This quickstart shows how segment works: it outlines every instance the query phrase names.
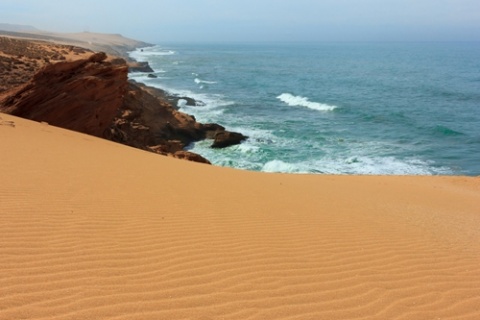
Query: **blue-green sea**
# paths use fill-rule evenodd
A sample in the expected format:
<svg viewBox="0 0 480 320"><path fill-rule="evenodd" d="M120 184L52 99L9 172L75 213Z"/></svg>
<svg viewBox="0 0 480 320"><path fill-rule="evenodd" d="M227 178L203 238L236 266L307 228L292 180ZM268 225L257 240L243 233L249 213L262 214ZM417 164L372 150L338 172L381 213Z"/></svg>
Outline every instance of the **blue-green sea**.
<svg viewBox="0 0 480 320"><path fill-rule="evenodd" d="M480 43L393 43L270 43L162 44L132 52L131 56L140 61L148 61L158 78L150 78L144 73L130 74L131 78L179 95L192 97L204 103L200 106L187 106L180 101L180 110L193 115L201 122L216 122L231 130L241 132L250 137L243 144L219 150L209 148L211 141L198 142L190 147L191 151L201 154L217 165L249 170L270 172L336 174L427 175L480 175Z"/></svg>

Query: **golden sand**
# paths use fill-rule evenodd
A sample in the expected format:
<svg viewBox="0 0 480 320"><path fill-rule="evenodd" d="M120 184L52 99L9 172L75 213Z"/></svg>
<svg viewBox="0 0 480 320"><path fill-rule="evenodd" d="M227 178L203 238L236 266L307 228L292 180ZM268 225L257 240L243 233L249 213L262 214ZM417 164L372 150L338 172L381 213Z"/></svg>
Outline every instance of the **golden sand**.
<svg viewBox="0 0 480 320"><path fill-rule="evenodd" d="M471 177L408 177L292 175L256 173L199 164L160 156L96 138L0 113L0 319L345 319L480 319L480 179Z"/></svg>

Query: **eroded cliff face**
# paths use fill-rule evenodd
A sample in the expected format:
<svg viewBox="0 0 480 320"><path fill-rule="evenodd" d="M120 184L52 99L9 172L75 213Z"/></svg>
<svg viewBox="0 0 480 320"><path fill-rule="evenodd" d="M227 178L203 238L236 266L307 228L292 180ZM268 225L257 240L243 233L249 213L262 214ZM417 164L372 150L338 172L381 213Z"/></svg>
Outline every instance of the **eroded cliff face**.
<svg viewBox="0 0 480 320"><path fill-rule="evenodd" d="M53 125L100 137L109 126L118 109L122 105L127 87L128 68L123 61L105 62L107 56L103 53L97 53L92 55L87 59L81 59L69 62L61 62L47 65L34 75L33 79L21 87L15 92L0 102L0 109L4 112L21 117L37 121L43 121Z"/></svg>
<svg viewBox="0 0 480 320"><path fill-rule="evenodd" d="M133 83L128 83L127 90L122 104L113 119L110 126L104 133L104 137L110 140L122 143L134 147L155 152L160 154L176 156L176 153L180 151L191 142L200 140L205 138L205 127L200 123L196 122L192 116L179 112L167 101L160 96L153 95L147 87ZM192 154L192 157L201 162L209 163L206 159L200 158ZM178 157L189 159L188 153Z"/></svg>
<svg viewBox="0 0 480 320"><path fill-rule="evenodd" d="M200 156L183 150L187 145L193 142L208 138L217 140L232 136L222 126L215 124L202 124L197 122L194 117L176 110L161 91L128 81L128 67L124 59L110 59L103 53L95 53L87 58L73 61L64 61L48 65L35 74L32 80L18 88L0 102L0 111L32 120L45 122L57 126L100 137L152 152L200 162L209 163L209 161ZM236 133L237 141L229 141L224 146L238 143L247 137Z"/></svg>

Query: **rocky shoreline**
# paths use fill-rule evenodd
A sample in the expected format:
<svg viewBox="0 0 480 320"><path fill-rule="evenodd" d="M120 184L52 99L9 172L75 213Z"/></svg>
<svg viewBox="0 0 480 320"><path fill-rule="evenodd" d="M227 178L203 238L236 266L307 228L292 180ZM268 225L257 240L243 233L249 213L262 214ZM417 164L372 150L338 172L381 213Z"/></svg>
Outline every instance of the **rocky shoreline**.
<svg viewBox="0 0 480 320"><path fill-rule="evenodd" d="M190 104L196 104L195 100L185 97L172 96L160 89L152 88L128 79L128 71L140 71L134 67L137 62L126 60L127 51L116 48L116 52L123 52L123 58L111 56L104 53L69 45L52 44L35 40L26 40L1 37L2 45L0 52L2 69L9 68L17 73L10 73L12 79L5 78L0 85L0 112L6 113L92 135L163 155L205 163L211 163L201 156L185 150L189 144L205 139L213 139L212 148L222 148L240 143L248 137L238 133L226 131L220 124L201 124L192 116L178 111L177 104L179 99L184 99ZM28 65L25 69L18 67ZM31 61L42 61L35 64ZM144 69L150 66L143 64Z"/></svg>

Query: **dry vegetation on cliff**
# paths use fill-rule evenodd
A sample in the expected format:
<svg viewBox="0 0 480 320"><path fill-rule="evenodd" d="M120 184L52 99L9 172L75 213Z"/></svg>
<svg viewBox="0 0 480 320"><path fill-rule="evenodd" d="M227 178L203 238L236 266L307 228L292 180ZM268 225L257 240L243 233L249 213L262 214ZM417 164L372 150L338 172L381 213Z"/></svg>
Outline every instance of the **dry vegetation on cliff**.
<svg viewBox="0 0 480 320"><path fill-rule="evenodd" d="M0 36L0 95L4 92L27 82L43 67L48 64L66 60L75 57L79 57L92 52L90 50L69 45L54 44L41 41L32 41Z"/></svg>

